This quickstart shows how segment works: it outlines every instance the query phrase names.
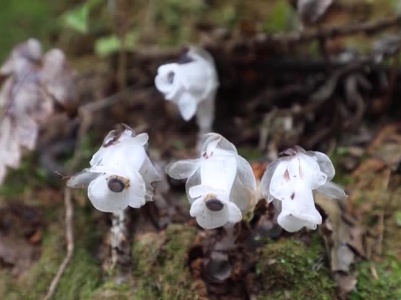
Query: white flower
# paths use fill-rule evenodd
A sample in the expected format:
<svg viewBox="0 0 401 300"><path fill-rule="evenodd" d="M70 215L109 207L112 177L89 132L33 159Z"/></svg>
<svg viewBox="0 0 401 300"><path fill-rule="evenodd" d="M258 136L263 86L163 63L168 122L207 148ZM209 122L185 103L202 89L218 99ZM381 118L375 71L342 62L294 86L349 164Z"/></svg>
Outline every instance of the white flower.
<svg viewBox="0 0 401 300"><path fill-rule="evenodd" d="M138 208L145 204L146 201L152 200L154 189L154 185L160 178L146 153L145 148L147 146L148 136L146 133L135 135L134 131L126 126L121 130L113 130L105 138L102 146L93 156L90 162L91 167L80 172L71 177L67 182L67 186L75 188L80 187L88 187L88 196L95 208L101 211L117 213L122 211L128 206Z"/></svg>
<svg viewBox="0 0 401 300"><path fill-rule="evenodd" d="M262 194L269 202L275 200L277 205L281 206L281 211L278 217L278 224L288 231L293 232L300 230L304 226L310 229L316 229L317 225L321 224L322 218L315 206L313 196L313 190L334 199L343 199L347 197L342 188L330 181L334 176L335 170L329 158L321 152L307 151L298 146L283 152L284 156L273 162L268 166L261 180L261 190Z"/></svg>
<svg viewBox="0 0 401 300"><path fill-rule="evenodd" d="M237 154L235 146L219 134L213 133L209 133L204 136L205 140L201 152L201 156L199 159L178 161L167 166L166 171L170 176L176 179L183 179L188 178L186 184L187 195L191 206L190 212L191 216L195 217L199 225L204 228L210 229L232 224L239 222L242 218L242 213L246 213L253 204L256 194L256 182L251 167L247 161Z"/></svg>
<svg viewBox="0 0 401 300"><path fill-rule="evenodd" d="M213 58L204 50L199 48L191 47L179 63L171 63L163 65L158 68L158 73L155 79L155 84L158 90L164 94L166 100L174 102L178 107L181 114L185 121L189 121L197 112L197 120L202 132L210 132L214 114L214 101L216 90L219 84Z"/></svg>

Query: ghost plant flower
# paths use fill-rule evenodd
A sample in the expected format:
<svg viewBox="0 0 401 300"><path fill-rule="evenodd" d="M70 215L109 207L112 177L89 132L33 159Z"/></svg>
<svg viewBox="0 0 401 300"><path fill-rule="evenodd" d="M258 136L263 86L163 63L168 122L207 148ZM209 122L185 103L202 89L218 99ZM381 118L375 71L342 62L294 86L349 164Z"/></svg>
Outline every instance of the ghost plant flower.
<svg viewBox="0 0 401 300"><path fill-rule="evenodd" d="M267 168L261 180L261 192L268 202L274 201L277 206L282 208L277 220L279 225L289 232L294 232L300 230L303 226L313 230L322 222L322 218L315 206L313 196L313 190L332 199L344 199L347 197L343 189L339 186L331 182L335 174L335 170L331 161L326 155L320 152L310 151L306 151L298 145L283 152L283 156L270 164Z"/></svg>
<svg viewBox="0 0 401 300"><path fill-rule="evenodd" d="M20 162L22 147L32 151L35 147L40 125L44 124L53 113L54 108L58 106L72 110L78 98L74 79L76 74L68 65L62 51L54 48L43 55L40 43L34 39L30 39L18 45L13 49L9 57L0 68L0 75L5 79L0 92L0 185L4 179L6 172L6 167L17 168Z"/></svg>
<svg viewBox="0 0 401 300"><path fill-rule="evenodd" d="M154 189L154 184L159 180L159 176L146 153L145 149L147 145L148 137L146 133L136 135L134 131L125 125L121 130L113 130L106 137L101 147L93 156L90 162L90 168L85 169L71 177L67 182L67 186L74 188L88 187L88 196L94 207L103 212L121 213L127 206L138 208L145 204L146 201L152 200Z"/></svg>
<svg viewBox="0 0 401 300"><path fill-rule="evenodd" d="M253 204L256 194L256 181L249 163L238 154L235 146L219 134L213 133L204 135L205 141L202 147L200 158L191 160L184 160L178 161L167 166L166 171L172 178L179 179L183 179L187 178L186 187L187 195L191 206L190 211L190 215L196 218L196 220L201 227L209 229L225 226L229 226L238 222L242 219L242 214L248 211Z"/></svg>
<svg viewBox="0 0 401 300"><path fill-rule="evenodd" d="M178 63L171 63L160 66L155 80L155 84L158 90L163 93L166 100L174 102L178 107L182 117L187 121L191 119L196 113L197 117L197 122L201 133L206 133L211 131L214 115L214 105L216 90L219 84L214 62L210 54L204 50L196 47L191 47Z"/></svg>

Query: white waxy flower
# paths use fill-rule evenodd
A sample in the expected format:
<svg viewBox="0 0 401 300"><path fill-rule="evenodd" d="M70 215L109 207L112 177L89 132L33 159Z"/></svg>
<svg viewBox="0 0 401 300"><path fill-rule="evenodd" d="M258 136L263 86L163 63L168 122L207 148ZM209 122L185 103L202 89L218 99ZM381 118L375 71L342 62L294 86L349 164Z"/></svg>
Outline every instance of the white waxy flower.
<svg viewBox="0 0 401 300"><path fill-rule="evenodd" d="M277 206L281 206L281 211L277 220L279 225L289 232L294 232L300 230L303 226L313 230L322 222L322 218L315 206L313 196L313 190L332 199L344 199L347 197L343 189L339 186L331 182L335 172L333 165L328 156L320 152L311 151L307 151L297 146L282 153L284 156L273 162L268 166L261 180L261 192L268 202L275 200Z"/></svg>
<svg viewBox="0 0 401 300"><path fill-rule="evenodd" d="M90 162L91 167L80 172L71 177L67 182L67 186L75 188L84 187L88 187L88 196L95 208L104 212L109 212L118 213L124 210L127 206L138 208L145 204L146 201L152 200L154 189L154 184L160 180L159 176L146 153L145 147L147 146L148 136L146 133L136 135L134 131L126 126L121 130L113 130L105 138L102 146L93 156Z"/></svg>
<svg viewBox="0 0 401 300"><path fill-rule="evenodd" d="M191 160L184 160L178 161L167 166L166 171L172 178L179 179L183 179L188 178L186 184L187 195L191 205L190 212L191 216L195 217L199 225L204 228L209 229L235 224L242 219L242 214L247 212L254 203L256 195L256 181L249 163L238 154L235 146L219 134L214 133L210 133L203 136L205 141L202 147L200 158Z"/></svg>
<svg viewBox="0 0 401 300"><path fill-rule="evenodd" d="M158 68L158 73L155 79L155 84L158 90L164 94L166 100L174 102L178 107L183 119L188 121L197 113L197 121L200 128L200 132L205 133L211 131L214 115L214 102L216 90L219 84L216 70L213 59L207 51L192 46L179 63L171 63L163 65Z"/></svg>

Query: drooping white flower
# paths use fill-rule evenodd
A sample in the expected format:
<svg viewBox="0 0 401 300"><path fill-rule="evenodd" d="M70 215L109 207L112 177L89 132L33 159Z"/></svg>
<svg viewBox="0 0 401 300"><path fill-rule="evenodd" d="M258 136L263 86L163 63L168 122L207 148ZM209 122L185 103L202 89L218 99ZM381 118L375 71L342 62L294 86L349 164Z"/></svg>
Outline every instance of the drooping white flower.
<svg viewBox="0 0 401 300"><path fill-rule="evenodd" d="M334 199L343 199L347 197L343 189L339 186L331 182L335 172L334 167L328 156L320 152L311 151L307 151L297 146L282 153L284 156L273 162L268 166L261 180L261 192L268 202L275 201L277 205L282 208L277 220L279 225L289 232L294 232L300 230L303 226L313 230L322 222L322 218L315 206L313 196L313 190Z"/></svg>
<svg viewBox="0 0 401 300"><path fill-rule="evenodd" d="M256 183L254 175L249 163L238 154L235 146L219 134L214 133L210 133L203 136L205 141L202 147L200 158L191 160L184 160L178 161L167 166L166 171L172 178L179 179L183 179L187 178L186 189L188 198L191 205L190 212L191 216L195 217L199 225L204 228L210 229L237 223L242 219L242 214L248 211L253 204L256 196Z"/></svg>
<svg viewBox="0 0 401 300"><path fill-rule="evenodd" d="M35 147L40 126L45 123L59 106L71 113L76 109L78 97L75 82L75 73L69 66L62 51L58 49L52 49L43 56L40 42L31 38L25 42L15 46L10 55L0 68L0 75L5 77L0 93L0 184L4 181L7 167L15 168L19 166L22 154L22 147L32 151Z"/></svg>
<svg viewBox="0 0 401 300"><path fill-rule="evenodd" d="M71 177L67 182L67 186L75 188L88 187L88 196L95 208L104 212L109 212L118 213L124 210L127 206L138 208L145 204L148 201L152 200L154 189L154 184L160 180L159 176L146 153L146 149L148 139L148 135L144 133L136 135L134 131L128 127L124 125L123 129L111 131L106 137L101 147L93 156L90 162L90 168L85 169Z"/></svg>
<svg viewBox="0 0 401 300"><path fill-rule="evenodd" d="M158 90L164 94L166 100L174 102L178 107L183 119L187 121L191 119L196 114L201 133L206 133L211 131L214 115L214 102L216 90L219 84L216 70L213 59L209 53L202 49L191 46L189 50L178 63L171 63L160 66L155 80L155 84Z"/></svg>

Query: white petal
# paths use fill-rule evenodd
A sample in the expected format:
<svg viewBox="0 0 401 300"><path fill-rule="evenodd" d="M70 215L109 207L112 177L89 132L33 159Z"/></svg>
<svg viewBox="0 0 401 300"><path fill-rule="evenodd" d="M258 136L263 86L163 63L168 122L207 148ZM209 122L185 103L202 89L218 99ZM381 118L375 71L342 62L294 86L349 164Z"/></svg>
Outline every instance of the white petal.
<svg viewBox="0 0 401 300"><path fill-rule="evenodd" d="M73 188L87 188L91 181L92 181L97 178L100 174L100 173L91 172L90 169L84 169L84 170L72 176L66 183L67 186Z"/></svg>
<svg viewBox="0 0 401 300"><path fill-rule="evenodd" d="M329 157L325 154L320 152L314 151L308 151L307 154L309 154L314 157L315 157L322 172L326 174L327 176L327 180L331 180L334 177L335 173L335 169Z"/></svg>
<svg viewBox="0 0 401 300"><path fill-rule="evenodd" d="M25 147L29 150L33 150L35 147L36 142L39 129L39 127L37 123L31 118L27 115L23 116L18 116L17 119L16 123L17 129L16 127L18 139L21 146Z"/></svg>
<svg viewBox="0 0 401 300"><path fill-rule="evenodd" d="M206 229L211 229L221 227L227 223L230 215L226 204L225 202L224 208L220 211L214 212L216 211L210 211L206 206L204 200L201 198L194 201L191 206L190 213L191 216L196 218L197 223L202 227Z"/></svg>
<svg viewBox="0 0 401 300"><path fill-rule="evenodd" d="M345 199L348 197L347 196L342 187L336 184L329 181L323 185L317 188L316 191L317 192L330 198L335 199Z"/></svg>
<svg viewBox="0 0 401 300"><path fill-rule="evenodd" d="M279 159L272 162L267 166L265 171L262 177L260 185L261 192L263 197L269 202L273 200L274 196L271 196L270 192L270 188L272 177L277 167L282 161L284 159Z"/></svg>
<svg viewBox="0 0 401 300"><path fill-rule="evenodd" d="M282 227L289 232L294 232L299 230L303 227L306 227L310 229L316 229L317 225L321 224L322 220L321 216L317 210L314 204L312 191L308 189L303 188L299 188L296 192L295 196L293 200L287 200L281 202L282 206L280 215L278 217L278 224Z"/></svg>
<svg viewBox="0 0 401 300"><path fill-rule="evenodd" d="M92 203L94 207L100 211L105 212L110 212L117 213L122 211L128 206L129 202L129 198L127 195L127 190L117 193L110 191L107 184L107 178L111 175L105 174L101 174L94 180L89 184L88 191L88 196Z"/></svg>
<svg viewBox="0 0 401 300"><path fill-rule="evenodd" d="M178 99L177 97L179 93L183 89L181 81L179 77L180 75L178 69L179 65L175 63L166 64L159 67L157 75L155 79L155 85L158 90L165 95L166 99L171 100L177 101Z"/></svg>
<svg viewBox="0 0 401 300"><path fill-rule="evenodd" d="M211 193L211 188L205 185L197 185L189 188L188 193L189 196L194 199L197 198L204 196L205 196L210 193Z"/></svg>
<svg viewBox="0 0 401 300"><path fill-rule="evenodd" d="M196 169L195 173L190 176L187 181L185 186L186 190L186 193L188 197L189 202L192 203L195 199L189 196L189 189L194 186L200 185L201 184L200 169L201 168L196 168Z"/></svg>
<svg viewBox="0 0 401 300"><path fill-rule="evenodd" d="M179 70L183 85L184 89L192 94L197 98L201 99L211 91L206 89L210 88L209 82L214 79L210 75L210 64L203 60L198 60L192 62L179 65Z"/></svg>
<svg viewBox="0 0 401 300"><path fill-rule="evenodd" d="M203 144L202 149L202 153L205 152L209 155L216 148L220 148L220 149L229 151L234 153L237 154L237 150L235 146L221 135L217 133L208 133L203 136L204 143Z"/></svg>
<svg viewBox="0 0 401 300"><path fill-rule="evenodd" d="M138 172L133 172L129 179L130 179L130 185L128 189L126 197L128 197L129 201L128 205L134 208L138 208L144 205L146 201L145 197L146 193L146 189L144 180Z"/></svg>
<svg viewBox="0 0 401 300"><path fill-rule="evenodd" d="M255 204L256 200L256 190L251 189L243 184L240 180L236 177L230 193L230 201L234 203L240 210L243 214L244 213L248 212L251 207Z"/></svg>
<svg viewBox="0 0 401 300"><path fill-rule="evenodd" d="M144 162L139 171L139 173L143 179L145 183L147 192L151 194L155 193L154 192L154 184L160 181L162 179L161 178L158 172L148 157L145 157L145 158Z"/></svg>
<svg viewBox="0 0 401 300"><path fill-rule="evenodd" d="M305 185L312 189L314 189L324 184L327 180L327 175L322 172L317 162L314 158L302 153L299 153L294 157L299 159L299 167L301 171L301 177Z"/></svg>
<svg viewBox="0 0 401 300"><path fill-rule="evenodd" d="M199 159L193 159L191 160L181 160L167 165L166 169L166 173L171 177L178 180L188 178L192 175L193 175L196 170L199 166Z"/></svg>
<svg viewBox="0 0 401 300"><path fill-rule="evenodd" d="M231 202L227 202L228 214L228 219L227 221L231 223L236 223L242 220L242 214L240 210L235 204Z"/></svg>
<svg viewBox="0 0 401 300"><path fill-rule="evenodd" d="M294 192L294 181L297 179L293 177L291 181L288 169L291 164L291 160L281 160L279 164L276 167L274 171L270 182L269 191L269 195L277 199L282 201L286 200L290 200Z"/></svg>
<svg viewBox="0 0 401 300"><path fill-rule="evenodd" d="M201 172L201 180L203 185L206 185L220 190L227 191L231 190L232 185L237 172L236 157L231 153L225 150L215 149L213 155L209 158L202 158L200 166Z"/></svg>
<svg viewBox="0 0 401 300"><path fill-rule="evenodd" d="M256 180L251 166L247 160L246 160L242 157L238 155L236 156L237 168L237 176L244 186L254 190L256 189Z"/></svg>
<svg viewBox="0 0 401 300"><path fill-rule="evenodd" d="M183 92L185 93L182 93L178 100L177 104L182 117L186 121L188 121L195 115L198 101L200 100L188 92Z"/></svg>

